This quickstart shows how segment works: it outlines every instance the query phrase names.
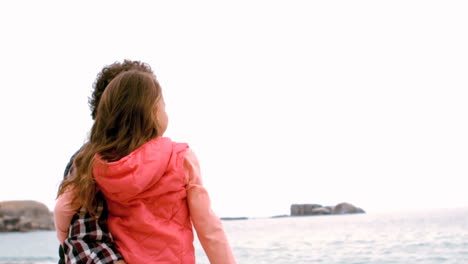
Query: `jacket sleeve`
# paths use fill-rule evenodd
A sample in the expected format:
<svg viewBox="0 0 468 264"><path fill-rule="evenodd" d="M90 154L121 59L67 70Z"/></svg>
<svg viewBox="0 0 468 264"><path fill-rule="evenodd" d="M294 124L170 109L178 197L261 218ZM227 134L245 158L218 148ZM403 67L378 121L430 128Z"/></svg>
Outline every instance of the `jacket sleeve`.
<svg viewBox="0 0 468 264"><path fill-rule="evenodd" d="M201 178L199 163L194 153L189 149L187 149L184 161L185 174L187 179L187 199L192 222L196 230L200 242L211 264L232 264L236 263L221 222L220 220L212 210L209 196L207 191L203 186Z"/></svg>
<svg viewBox="0 0 468 264"><path fill-rule="evenodd" d="M72 189L67 191L60 195L57 200L54 210L54 221L58 238L61 244L63 244L64 240L68 237L69 229L70 224L73 217L76 213L78 208L77 208L72 205L72 201L75 195Z"/></svg>

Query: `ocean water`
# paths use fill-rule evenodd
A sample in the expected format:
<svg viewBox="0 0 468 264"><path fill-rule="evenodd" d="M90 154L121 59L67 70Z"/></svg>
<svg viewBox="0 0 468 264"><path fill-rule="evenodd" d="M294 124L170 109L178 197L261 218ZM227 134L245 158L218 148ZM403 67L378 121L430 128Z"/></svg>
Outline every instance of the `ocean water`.
<svg viewBox="0 0 468 264"><path fill-rule="evenodd" d="M422 263L427 264L444 263L463 264L468 263L468 207L457 209L442 209L429 211L349 215L297 217L253 219L223 222L236 258L239 264L267 264L316 263L339 264L403 264ZM42 231L25 233L0 233L0 263L57 263L57 244L54 232ZM209 263L200 245L196 240L197 264Z"/></svg>

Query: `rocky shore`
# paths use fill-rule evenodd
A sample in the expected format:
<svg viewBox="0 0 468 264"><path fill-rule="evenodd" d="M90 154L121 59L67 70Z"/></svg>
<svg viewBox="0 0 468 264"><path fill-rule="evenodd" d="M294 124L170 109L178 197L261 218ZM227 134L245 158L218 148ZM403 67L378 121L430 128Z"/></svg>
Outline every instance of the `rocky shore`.
<svg viewBox="0 0 468 264"><path fill-rule="evenodd" d="M317 215L327 215L344 214L348 214L365 213L364 210L349 203L340 203L334 206L324 206L317 204L291 204L291 216L296 216Z"/></svg>
<svg viewBox="0 0 468 264"><path fill-rule="evenodd" d="M54 230L53 213L49 211L46 205L36 201L5 201L0 203L0 232L24 232L36 230Z"/></svg>
<svg viewBox="0 0 468 264"><path fill-rule="evenodd" d="M299 216L329 215L352 214L365 213L364 210L349 203L344 202L338 204L334 206L324 206L317 204L292 204L290 210L290 215L285 214L272 216L269 218L281 218ZM235 220L244 220L253 219L255 218L243 217L221 217L220 219L224 221Z"/></svg>

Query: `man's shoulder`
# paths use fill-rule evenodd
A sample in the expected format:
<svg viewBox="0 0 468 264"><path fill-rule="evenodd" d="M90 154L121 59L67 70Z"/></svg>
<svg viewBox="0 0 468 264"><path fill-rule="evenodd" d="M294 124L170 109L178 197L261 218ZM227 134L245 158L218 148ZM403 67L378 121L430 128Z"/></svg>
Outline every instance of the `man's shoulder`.
<svg viewBox="0 0 468 264"><path fill-rule="evenodd" d="M71 167L73 163L74 159L78 153L82 150L83 146L81 147L70 157L69 161L66 166L64 172L64 180L67 177L70 172Z"/></svg>

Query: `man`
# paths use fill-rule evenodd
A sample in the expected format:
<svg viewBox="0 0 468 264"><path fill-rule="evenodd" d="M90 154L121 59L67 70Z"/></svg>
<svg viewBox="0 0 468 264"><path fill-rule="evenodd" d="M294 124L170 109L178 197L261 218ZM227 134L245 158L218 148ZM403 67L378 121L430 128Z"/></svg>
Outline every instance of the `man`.
<svg viewBox="0 0 468 264"><path fill-rule="evenodd" d="M78 212L74 215L69 228L68 237L60 247L59 251L60 257L59 264L70 263L85 263L106 264L110 263L119 264L126 264L116 247L107 225L107 210L105 200L100 192L96 193L97 207L96 217L84 212ZM136 61L124 60L122 63L116 62L108 66L104 67L98 75L93 87L94 89L91 98L89 98L89 103L93 120L95 119L96 111L103 93L108 84L119 74L124 71L135 70L146 72L153 74L149 65ZM74 157L79 151L71 157L71 158L65 169L64 178L70 175Z"/></svg>

